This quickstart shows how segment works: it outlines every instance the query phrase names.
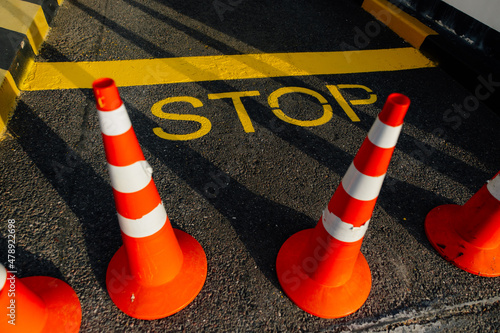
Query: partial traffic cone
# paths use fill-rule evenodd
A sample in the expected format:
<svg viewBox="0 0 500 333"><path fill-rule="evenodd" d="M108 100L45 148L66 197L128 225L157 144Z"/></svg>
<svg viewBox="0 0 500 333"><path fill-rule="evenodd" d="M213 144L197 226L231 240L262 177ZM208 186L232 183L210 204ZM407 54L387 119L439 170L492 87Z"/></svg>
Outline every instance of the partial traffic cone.
<svg viewBox="0 0 500 333"><path fill-rule="evenodd" d="M41 276L28 277L19 279L0 264L0 308L2 312L0 323L0 332L36 333L40 332L49 333L63 333L79 332L82 315L80 303L74 290L66 283L56 278Z"/></svg>
<svg viewBox="0 0 500 333"><path fill-rule="evenodd" d="M346 316L358 310L365 303L371 288L371 273L367 262L360 250L364 235L368 227L371 216L401 130L404 117L411 101L403 94L390 94L383 108L334 194L315 228L301 231L291 236L282 246L277 257L277 275L284 292L303 310L318 317L329 318L337 318Z"/></svg>
<svg viewBox="0 0 500 333"><path fill-rule="evenodd" d="M195 239L185 232L172 228L164 207L152 178L152 169L145 160L126 110L120 98L117 87L112 79L104 78L94 81L93 87L113 191L122 238L124 244L113 257L108 267L106 281L108 292L112 300L123 312L132 317L151 320L166 317L179 311L193 301L203 287L207 273L207 262L205 254L201 246Z"/></svg>
<svg viewBox="0 0 500 333"><path fill-rule="evenodd" d="M439 206L430 211L425 220L425 231L430 242L440 255L461 269L476 275L490 277L500 276L500 171L462 206L452 204Z"/></svg>

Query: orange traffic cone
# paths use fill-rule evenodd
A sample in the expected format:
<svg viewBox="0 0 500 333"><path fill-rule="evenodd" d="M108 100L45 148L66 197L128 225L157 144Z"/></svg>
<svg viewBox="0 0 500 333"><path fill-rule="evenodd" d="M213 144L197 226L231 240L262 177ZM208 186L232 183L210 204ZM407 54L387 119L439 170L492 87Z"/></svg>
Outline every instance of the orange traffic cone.
<svg viewBox="0 0 500 333"><path fill-rule="evenodd" d="M459 268L476 275L491 277L500 276L500 171L463 205L445 205L439 206L430 211L425 220L425 231L430 242L439 254Z"/></svg>
<svg viewBox="0 0 500 333"><path fill-rule="evenodd" d="M337 318L346 316L358 310L365 303L371 288L371 273L366 260L360 251L364 235L366 231L391 158L402 127L404 117L411 101L405 96L400 94L390 94L383 108L334 194L315 228L301 231L291 236L283 245L278 254L276 266L279 281L286 294L303 310L316 316L326 318Z"/></svg>
<svg viewBox="0 0 500 333"><path fill-rule="evenodd" d="M78 332L80 327L82 315L80 303L74 290L66 283L56 278L41 276L28 277L20 279L0 264L0 308L3 314L0 321L0 332L36 333L40 332L53 333L64 333Z"/></svg>
<svg viewBox="0 0 500 333"><path fill-rule="evenodd" d="M122 311L130 316L141 319L156 319L166 317L179 311L188 305L200 292L205 281L207 273L207 262L205 254L201 246L195 239L185 232L172 228L164 207L152 178L152 169L145 160L126 110L120 98L117 87L112 79L104 78L94 81L93 87L113 191L122 237L124 244L113 257L108 267L106 281L108 292L112 300Z"/></svg>

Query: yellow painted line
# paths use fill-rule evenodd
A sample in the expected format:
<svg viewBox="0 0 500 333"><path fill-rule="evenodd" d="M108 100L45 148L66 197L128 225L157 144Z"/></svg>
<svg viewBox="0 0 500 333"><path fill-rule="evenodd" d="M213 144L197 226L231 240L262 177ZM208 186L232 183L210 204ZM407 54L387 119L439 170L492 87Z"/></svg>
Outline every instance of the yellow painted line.
<svg viewBox="0 0 500 333"><path fill-rule="evenodd" d="M332 108L327 101L322 95L315 91L307 88L301 87L282 87L271 93L268 98L268 103L271 108L273 108L272 111L278 118L284 121L298 126L307 127L319 126L324 124L328 122L333 116L333 112ZM282 96L286 94L293 93L298 93L296 92L309 95L315 98L320 102L323 107L323 114L320 118L313 120L300 120L292 118L285 114L280 108L278 99Z"/></svg>
<svg viewBox="0 0 500 333"><path fill-rule="evenodd" d="M250 133L251 132L255 132L253 125L249 116L241 100L242 96L243 97L259 96L260 95L259 91L243 91L239 92L238 91L234 92L230 92L213 94L208 94L208 99L219 99L228 98L232 99L233 104L241 122L246 133Z"/></svg>
<svg viewBox="0 0 500 333"><path fill-rule="evenodd" d="M191 104L195 108L203 107L203 103L198 98L187 96L179 96L177 97L169 97L154 104L151 109L153 115L162 119L177 120L198 122L200 124L200 128L195 132L187 134L173 134L167 133L160 127L153 128L153 132L159 137L163 139L175 141L185 141L199 138L209 133L212 127L210 120L207 118L202 116L191 114L179 114L166 112L162 109L166 104L183 102Z"/></svg>
<svg viewBox="0 0 500 333"><path fill-rule="evenodd" d="M359 118L356 114L345 99L344 98L340 92L338 87L334 85L326 85L327 88L337 101L344 111L353 122L357 122L361 120Z"/></svg>
<svg viewBox="0 0 500 333"><path fill-rule="evenodd" d="M435 31L423 24L417 19L406 13L396 6L385 0L365 0L362 5L363 9L370 13L376 18L383 23L413 46L418 49L428 35L438 35Z"/></svg>
<svg viewBox="0 0 500 333"><path fill-rule="evenodd" d="M418 50L409 47L389 49L334 52L314 52L232 55L132 60L85 62L40 62L35 64L21 87L22 90L31 91L57 89L91 88L92 81L100 77L109 77L114 79L118 86L134 86L224 80L231 80L275 77L340 74L405 70L420 68L435 67L434 63L421 54Z"/></svg>

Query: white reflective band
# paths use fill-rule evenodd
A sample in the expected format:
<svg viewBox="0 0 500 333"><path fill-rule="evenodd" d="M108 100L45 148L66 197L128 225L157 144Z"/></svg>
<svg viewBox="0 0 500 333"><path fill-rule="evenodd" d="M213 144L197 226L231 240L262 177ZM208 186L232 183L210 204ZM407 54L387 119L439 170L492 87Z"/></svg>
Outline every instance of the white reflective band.
<svg viewBox="0 0 500 333"><path fill-rule="evenodd" d="M390 148L395 147L399 137L402 127L402 125L396 127L390 126L385 124L377 118L368 133L368 137L371 142L377 146L383 148Z"/></svg>
<svg viewBox="0 0 500 333"><path fill-rule="evenodd" d="M488 182L487 187L488 190L491 194L494 197L498 200L500 201L500 175L498 175Z"/></svg>
<svg viewBox="0 0 500 333"><path fill-rule="evenodd" d="M344 177L342 180L343 187L348 194L355 199L367 201L377 198L379 194L385 175L386 174L376 177L368 176L361 173L357 170L352 162Z"/></svg>
<svg viewBox="0 0 500 333"><path fill-rule="evenodd" d="M110 136L115 136L120 135L128 131L132 125L124 105L123 103L120 107L115 110L111 111L98 111L98 117L102 134Z"/></svg>
<svg viewBox="0 0 500 333"><path fill-rule="evenodd" d="M0 265L0 291L3 290L4 287L6 282L7 276L7 271L5 267L1 264Z"/></svg>
<svg viewBox="0 0 500 333"><path fill-rule="evenodd" d="M151 182L152 169L148 162L143 160L127 166L115 166L108 163L108 168L110 176L112 187L116 190L123 193L134 193L146 187Z"/></svg>
<svg viewBox="0 0 500 333"><path fill-rule="evenodd" d="M355 242L363 238L369 225L370 220L366 221L363 225L359 227L355 227L351 224L344 222L338 217L334 214L325 209L323 212L322 218L323 226L332 237L336 239L341 241L350 243Z"/></svg>
<svg viewBox="0 0 500 333"><path fill-rule="evenodd" d="M160 230L164 226L167 219L167 215L162 202L157 207L147 214L141 218L135 220L126 218L117 213L120 227L122 232L128 236L135 238L140 238L149 236L154 234Z"/></svg>

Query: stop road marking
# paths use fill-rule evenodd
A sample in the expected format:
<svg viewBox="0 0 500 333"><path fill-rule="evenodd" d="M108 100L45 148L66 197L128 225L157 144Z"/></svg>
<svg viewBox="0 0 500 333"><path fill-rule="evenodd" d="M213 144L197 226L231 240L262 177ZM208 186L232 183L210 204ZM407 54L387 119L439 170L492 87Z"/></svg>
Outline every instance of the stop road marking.
<svg viewBox="0 0 500 333"><path fill-rule="evenodd" d="M311 89L300 87L281 87L270 94L267 101L275 116L285 122L302 127L310 127L323 125L330 121L333 115L333 111L331 106L323 95ZM190 96L177 96L166 98L155 103L151 109L153 115L159 118L177 121L193 121L199 123L199 128L194 132L187 134L181 134L167 133L160 127L153 128L153 132L159 137L163 139L175 141L185 141L199 138L209 133L212 127L211 121L207 118L203 116L192 114L182 114L164 111L163 107L167 105L181 102L190 104L194 108L198 108L203 107L203 103L200 99ZM376 102L377 98L376 94L369 88L363 85L355 84L340 84L336 85L326 85L326 87L349 118L354 122L360 121L360 120L350 105L361 105L372 104ZM290 117L286 113L279 105L279 98L284 95L293 93L306 94L317 100L321 105L323 109L323 113L321 117L311 120L301 120ZM243 102L242 98L258 96L262 95L258 90L251 91L239 91L208 94L208 100L231 99L237 115L245 132L247 133L256 132ZM364 90L368 98L348 100L342 95L341 91L348 89L359 89Z"/></svg>

